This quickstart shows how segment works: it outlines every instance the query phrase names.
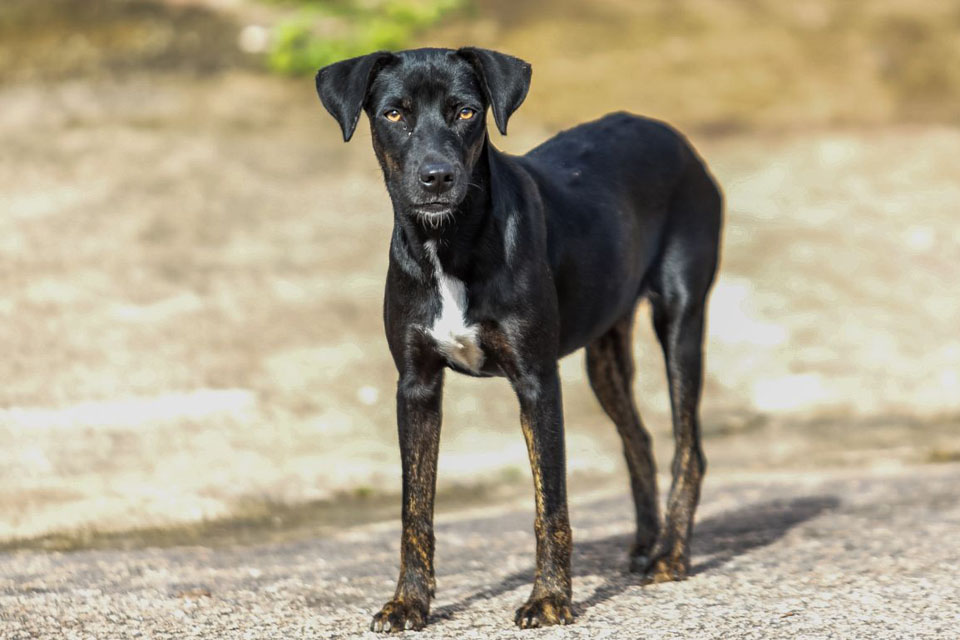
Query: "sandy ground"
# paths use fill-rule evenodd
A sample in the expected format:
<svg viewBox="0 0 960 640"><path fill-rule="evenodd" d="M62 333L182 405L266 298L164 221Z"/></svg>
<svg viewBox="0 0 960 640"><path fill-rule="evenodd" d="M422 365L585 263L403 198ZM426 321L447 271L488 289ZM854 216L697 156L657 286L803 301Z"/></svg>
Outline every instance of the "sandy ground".
<svg viewBox="0 0 960 640"><path fill-rule="evenodd" d="M291 81L238 72L194 79L154 74L115 80L9 85L0 88L0 345L0 437L12 444L0 450L0 539L26 538L59 531L117 530L267 512L275 505L324 500L344 493L396 492L399 476L392 400L395 375L382 335L380 306L391 217L364 125L351 145L340 145L335 124L318 106L310 81ZM694 139L726 190L729 211L721 276L712 299L703 418L711 469L771 468L940 461L959 457L960 302L954 289L960 246L956 204L960 199L960 130L943 126ZM440 486L529 482L513 396L503 381L474 381L448 376ZM620 471L619 444L585 384L580 354L563 361L570 470L599 475ZM661 356L644 317L637 332L638 397L665 469L671 444ZM520 152L553 133L520 111L500 146Z"/></svg>
<svg viewBox="0 0 960 640"><path fill-rule="evenodd" d="M628 497L622 493L585 496L572 502L575 625L569 627L519 631L512 625L513 611L528 595L533 572L532 509L513 506L440 518L437 534L438 590L426 631L404 637L431 638L813 638L954 639L960 620L960 589L955 574L960 558L960 505L956 499L960 465L925 466L892 473L866 472L756 473L708 479L694 542L693 576L684 582L641 587L636 576L623 572L632 525ZM394 524L348 529L331 538L247 547L88 551L68 554L24 552L0 555L0 636L8 640L118 638L321 638L325 640L384 637L366 631L371 616L392 593L396 576L398 529Z"/></svg>

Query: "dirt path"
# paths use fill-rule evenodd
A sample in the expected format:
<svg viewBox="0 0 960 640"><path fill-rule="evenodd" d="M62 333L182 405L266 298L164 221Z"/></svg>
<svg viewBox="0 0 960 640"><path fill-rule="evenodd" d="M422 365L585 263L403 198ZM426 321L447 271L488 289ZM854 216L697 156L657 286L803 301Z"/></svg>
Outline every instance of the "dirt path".
<svg viewBox="0 0 960 640"><path fill-rule="evenodd" d="M955 579L960 556L960 504L957 499L960 465L914 468L891 474L857 472L710 476L706 489L694 543L694 576L685 582L645 587L623 569L632 524L626 495L584 496L573 500L575 625L569 628L519 632L512 627L512 611L528 594L533 561L532 509L516 507L440 517L437 534L438 593L428 629L416 638L811 638L950 638L960 624L960 586ZM0 555L0 636L8 640L71 638L314 638L327 640L376 636L365 631L371 615L393 591L397 559L398 528L391 524L347 530L334 538L250 547L56 553L17 553Z"/></svg>

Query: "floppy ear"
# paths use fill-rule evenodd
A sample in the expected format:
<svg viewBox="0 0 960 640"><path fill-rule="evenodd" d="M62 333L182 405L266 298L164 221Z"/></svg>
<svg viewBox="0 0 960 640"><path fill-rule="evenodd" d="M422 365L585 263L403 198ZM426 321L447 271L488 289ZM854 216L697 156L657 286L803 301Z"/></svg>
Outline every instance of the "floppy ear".
<svg viewBox="0 0 960 640"><path fill-rule="evenodd" d="M467 59L474 67L481 80L482 86L492 110L497 127L502 134L506 135L507 122L512 113L521 105L527 94L530 84L532 70L530 64L518 58L490 50L472 47L463 47L456 52Z"/></svg>
<svg viewBox="0 0 960 640"><path fill-rule="evenodd" d="M316 89L321 101L326 109L340 124L345 142L350 140L358 122L372 80L382 64L391 58L393 54L384 51L380 51L363 56L344 60L327 66L319 70L316 76Z"/></svg>

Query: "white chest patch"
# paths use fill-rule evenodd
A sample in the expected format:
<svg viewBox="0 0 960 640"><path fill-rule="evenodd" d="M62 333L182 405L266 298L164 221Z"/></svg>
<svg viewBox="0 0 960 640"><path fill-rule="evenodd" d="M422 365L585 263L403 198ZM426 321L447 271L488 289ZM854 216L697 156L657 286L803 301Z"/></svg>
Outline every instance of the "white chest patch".
<svg viewBox="0 0 960 640"><path fill-rule="evenodd" d="M428 331L442 353L450 360L463 367L475 372L480 370L484 360L484 354L479 345L478 329L476 325L468 325L465 316L468 302L465 284L460 280L447 274L443 270L436 252L436 247L433 241L428 241L425 246L434 268L441 305L441 309Z"/></svg>

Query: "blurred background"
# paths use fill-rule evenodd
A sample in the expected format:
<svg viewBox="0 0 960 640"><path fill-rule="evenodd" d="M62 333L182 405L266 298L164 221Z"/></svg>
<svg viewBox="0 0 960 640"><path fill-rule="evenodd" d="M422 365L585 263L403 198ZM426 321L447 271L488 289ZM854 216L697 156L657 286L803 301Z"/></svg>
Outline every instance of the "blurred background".
<svg viewBox="0 0 960 640"><path fill-rule="evenodd" d="M384 340L380 313L392 214L364 123L349 146L316 98L312 75L320 65L380 48L477 45L510 52L533 64L533 88L498 147L520 153L565 127L621 108L667 120L688 133L725 189L728 209L723 262L710 307L703 427L711 475L852 465L878 467L960 461L960 208L960 0L595 0L589 3L570 0L4 0L0 6L0 434L0 541L3 548L175 542L207 536L273 535L398 514L399 469L393 401L395 374ZM529 469L513 396L503 380L473 380L449 374L440 465L441 504L448 506L530 493ZM562 361L572 492L612 481L627 486L617 435L587 388L581 353ZM668 471L672 445L662 359L642 307L636 338L638 403L656 442L659 468Z"/></svg>

